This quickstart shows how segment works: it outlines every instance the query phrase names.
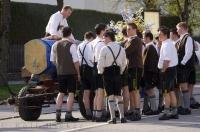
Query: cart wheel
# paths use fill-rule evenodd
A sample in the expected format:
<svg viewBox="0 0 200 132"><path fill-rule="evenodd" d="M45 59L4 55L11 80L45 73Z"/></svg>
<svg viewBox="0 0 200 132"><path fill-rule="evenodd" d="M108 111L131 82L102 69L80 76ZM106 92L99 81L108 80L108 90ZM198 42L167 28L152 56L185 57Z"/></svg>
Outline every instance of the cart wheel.
<svg viewBox="0 0 200 132"><path fill-rule="evenodd" d="M28 97L27 94L29 94L28 90L29 86L28 85L24 87L20 90L20 91L18 95L19 99L19 105L18 107L19 115L23 120L28 121L32 121L37 120L40 116L42 108L42 99L34 97ZM25 98L20 98L23 97Z"/></svg>

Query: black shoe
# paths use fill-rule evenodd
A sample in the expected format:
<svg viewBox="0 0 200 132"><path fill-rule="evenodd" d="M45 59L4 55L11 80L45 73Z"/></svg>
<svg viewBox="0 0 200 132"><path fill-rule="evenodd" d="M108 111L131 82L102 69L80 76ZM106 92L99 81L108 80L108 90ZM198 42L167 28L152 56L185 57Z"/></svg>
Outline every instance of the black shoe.
<svg viewBox="0 0 200 132"><path fill-rule="evenodd" d="M65 122L75 122L79 120L79 118L75 118L72 116L68 117L65 117Z"/></svg>
<svg viewBox="0 0 200 132"><path fill-rule="evenodd" d="M151 111L146 111L142 114L147 115L158 115L160 113L157 111L149 110Z"/></svg>
<svg viewBox="0 0 200 132"><path fill-rule="evenodd" d="M127 123L127 122L126 118L121 118L120 121L121 119L121 123Z"/></svg>
<svg viewBox="0 0 200 132"><path fill-rule="evenodd" d="M191 110L187 108L182 108L181 112L180 110L179 113L181 115L190 115L191 114Z"/></svg>
<svg viewBox="0 0 200 132"><path fill-rule="evenodd" d="M107 118L103 117L96 117L95 121L98 122L107 122Z"/></svg>
<svg viewBox="0 0 200 132"><path fill-rule="evenodd" d="M178 113L176 114L172 114L170 115L170 119L179 119L179 117Z"/></svg>
<svg viewBox="0 0 200 132"><path fill-rule="evenodd" d="M129 116L129 120L132 121L137 121L141 120L141 116L138 112L138 115L137 113L133 113L133 114Z"/></svg>
<svg viewBox="0 0 200 132"><path fill-rule="evenodd" d="M170 116L166 114L162 114L159 118L159 120L169 120L170 118Z"/></svg>
<svg viewBox="0 0 200 132"><path fill-rule="evenodd" d="M200 105L199 107L199 103L194 103L196 104L191 104L190 107L192 109L199 109Z"/></svg>
<svg viewBox="0 0 200 132"><path fill-rule="evenodd" d="M108 121L109 124L116 124L116 118L112 118L114 119Z"/></svg>
<svg viewBox="0 0 200 132"><path fill-rule="evenodd" d="M56 122L61 122L61 110L56 110Z"/></svg>
<svg viewBox="0 0 200 132"><path fill-rule="evenodd" d="M56 114L56 122L61 122L61 114Z"/></svg>

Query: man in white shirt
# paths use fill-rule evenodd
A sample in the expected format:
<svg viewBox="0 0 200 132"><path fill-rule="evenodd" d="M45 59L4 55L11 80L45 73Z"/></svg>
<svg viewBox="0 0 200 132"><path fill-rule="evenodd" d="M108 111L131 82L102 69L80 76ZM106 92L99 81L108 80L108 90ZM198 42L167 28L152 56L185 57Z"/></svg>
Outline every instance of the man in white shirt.
<svg viewBox="0 0 200 132"><path fill-rule="evenodd" d="M61 11L59 11L55 13L52 15L51 16L48 23L46 27L46 37L48 36L52 37L50 38L53 39L58 40L62 38L62 30L64 27L68 27L67 18L71 16L72 11L73 11L71 6L64 6ZM73 34L72 36L71 34L70 39L74 40Z"/></svg>
<svg viewBox="0 0 200 132"><path fill-rule="evenodd" d="M94 60L94 78L96 78L95 87L95 96L94 107L93 114L96 121L97 122L99 122L106 121L105 117L102 116L103 105L104 101L104 91L103 80L102 75L98 74L97 68L97 64L99 56L101 50L105 45L105 43L103 41L103 35L105 32L107 26L105 24L101 23L95 26L95 31L97 36L96 39L91 42L92 48L93 48Z"/></svg>
<svg viewBox="0 0 200 132"><path fill-rule="evenodd" d="M81 84L84 91L83 96L83 102L85 107L86 115L86 119L88 120L92 119L92 113L90 105L91 104L90 98L91 100L90 95L91 91L95 90L94 89L94 84L93 71L94 63L93 65L93 60L92 45L90 43L94 38L95 40L95 34L94 36L93 32L89 31L90 32L86 32L84 36L84 41L80 44L78 46L77 51L79 59L80 66Z"/></svg>
<svg viewBox="0 0 200 132"><path fill-rule="evenodd" d="M194 85L192 84L195 84L195 49L193 40L188 33L188 27L186 23L185 22L181 22L176 25L177 31L180 36L180 41L178 45L178 56L179 62L178 69L177 80L180 86L180 88L182 92L182 103L182 108L179 113L183 115L186 115L191 114L190 105L190 96L189 89L193 87L188 84Z"/></svg>
<svg viewBox="0 0 200 132"><path fill-rule="evenodd" d="M67 110L65 116L65 120L66 122L73 121L77 121L80 119L72 117L72 112L74 100L74 95L76 91L76 78L78 75L78 79L80 82L79 63L79 62L77 54L77 49L76 45L71 42L69 38L72 32L71 28L69 27L64 27L63 30L63 36L62 40L55 42L51 50L51 54L50 61L55 64L57 72L58 77L59 87L58 89L59 91L56 101L56 120L57 122L61 122L61 110L63 102L64 95L67 93L68 93L67 105Z"/></svg>
<svg viewBox="0 0 200 132"><path fill-rule="evenodd" d="M159 30L159 40L162 41L162 45L160 51L160 55L158 65L159 70L160 68L161 74L160 76L163 88L164 102L165 100L164 112L159 118L159 120L165 120L174 119L178 119L177 107L177 103L175 94L174 89L174 84L176 76L176 67L178 63L178 58L176 49L174 45L170 39L169 40L170 33L169 29L165 27L161 27ZM171 112L170 114L170 105L172 109Z"/></svg>
<svg viewBox="0 0 200 132"><path fill-rule="evenodd" d="M111 29L106 31L104 35L105 43L108 46L105 46L101 49L100 54L97 65L98 71L99 74L103 75L103 78L106 91L108 98L109 112L110 110L111 120L107 123L116 124L115 109L115 104L117 103L118 108L120 116L121 123L125 123L126 121L126 119L124 117L124 110L123 99L121 93L121 76L123 73L127 64L126 59L126 54L124 48L122 48L119 44L115 42L115 34Z"/></svg>

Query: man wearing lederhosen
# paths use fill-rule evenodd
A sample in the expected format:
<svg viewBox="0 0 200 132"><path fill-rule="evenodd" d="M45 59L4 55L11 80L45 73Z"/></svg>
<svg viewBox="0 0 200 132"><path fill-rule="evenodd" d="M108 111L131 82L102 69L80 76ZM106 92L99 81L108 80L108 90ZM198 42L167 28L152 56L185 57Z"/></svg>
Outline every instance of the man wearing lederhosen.
<svg viewBox="0 0 200 132"><path fill-rule="evenodd" d="M137 25L133 23L128 23L127 26L127 30L128 40L125 46L126 55L128 60L128 83L130 94L130 116L129 114L130 120L135 121L141 120L140 103L140 92L139 94L140 83L142 75L143 67L142 52L143 44L142 40L138 37L137 36Z"/></svg>
<svg viewBox="0 0 200 132"><path fill-rule="evenodd" d="M95 122L100 122L108 120L103 116L102 117L103 112L104 94L104 89L102 75L98 74L97 67L97 62L99 57L100 51L105 45L105 43L103 41L103 35L105 32L107 26L105 24L101 23L95 26L95 31L97 36L96 39L89 43L92 45L94 57L93 63L94 61L94 78L97 80L93 83L95 83L95 97L94 101L93 118L94 116L93 120L97 121Z"/></svg>
<svg viewBox="0 0 200 132"><path fill-rule="evenodd" d="M165 120L174 119L178 119L177 104L176 96L174 90L174 84L176 77L176 67L178 63L178 59L177 52L175 46L169 38L170 37L170 33L169 29L165 27L161 27L159 30L159 39L162 43L160 51L160 55L158 65L159 70L160 68L160 80L162 84L163 93L164 99L164 109L163 113L159 118L159 120ZM171 110L170 108L171 106Z"/></svg>
<svg viewBox="0 0 200 132"><path fill-rule="evenodd" d="M128 116L128 109L130 101L130 98L128 84L128 74L127 65L126 67L122 75L121 74L122 86L122 93L124 105L124 112L125 116ZM123 41L119 43L121 44L120 45L124 48L125 43L128 41L127 30L127 29L125 26L122 30L123 37Z"/></svg>
<svg viewBox="0 0 200 132"><path fill-rule="evenodd" d="M144 34L144 39L145 47L143 55L144 69L143 77L144 81L145 92L147 95L148 100L150 103L150 110L144 112L145 115L154 115L158 114L156 100L155 89L153 89L157 86L158 82L159 72L157 67L159 58L156 48L156 46L153 41L153 35L150 31L146 31Z"/></svg>
<svg viewBox="0 0 200 132"><path fill-rule="evenodd" d="M73 121L77 121L80 119L72 117L72 112L74 100L74 96L76 89L76 78L78 75L78 79L80 82L79 64L76 45L71 42L70 37L72 33L72 29L69 27L64 27L62 33L63 33L63 37L62 40L55 42L55 43L52 48L51 53L50 61L54 63L56 67L57 71L58 80L59 84L59 92L56 101L56 120L57 122L61 122L61 110L63 102L64 95L67 94L68 94L67 105L67 111L65 115L65 120L66 122Z"/></svg>
<svg viewBox="0 0 200 132"><path fill-rule="evenodd" d="M85 108L86 114L86 119L90 120L91 118L92 120L92 111L90 107L91 102L90 99L90 95L91 93L94 89L93 69L94 65L93 62L92 45L88 43L90 43L94 38L95 40L95 34L94 36L93 32L90 31L85 33L84 38L85 39L82 43L78 45L77 51L79 59L80 66L81 84L84 91L83 94L83 100Z"/></svg>
<svg viewBox="0 0 200 132"><path fill-rule="evenodd" d="M183 115L186 115L191 114L190 105L190 95L189 91L190 85L188 84L194 84L195 82L195 53L194 42L193 40L188 33L188 27L186 23L185 22L181 22L176 25L177 31L180 36L180 41L178 45L178 56L179 62L178 69L177 80L179 84L180 88L182 92L182 108L179 113Z"/></svg>
<svg viewBox="0 0 200 132"><path fill-rule="evenodd" d="M117 102L118 110L120 115L120 119L121 123L125 123L126 121L126 119L124 117L124 112L123 99L121 95L121 75L123 72L126 66L126 55L125 51L119 44L115 42L115 31L114 33L111 29L106 31L104 35L104 39L106 46L103 47L100 52L100 56L98 60L97 69L98 67L98 73L103 75L103 78L106 91L108 98L108 103L110 114L111 120L107 123L116 124L115 109L115 105Z"/></svg>

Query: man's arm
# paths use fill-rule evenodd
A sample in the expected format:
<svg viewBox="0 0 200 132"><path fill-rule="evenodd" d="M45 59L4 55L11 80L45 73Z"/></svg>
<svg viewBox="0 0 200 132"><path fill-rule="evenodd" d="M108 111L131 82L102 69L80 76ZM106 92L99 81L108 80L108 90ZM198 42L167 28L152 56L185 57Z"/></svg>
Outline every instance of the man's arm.
<svg viewBox="0 0 200 132"><path fill-rule="evenodd" d="M105 49L106 51L105 47L101 49L100 54L98 60L97 66L98 72L98 74L103 74L105 65Z"/></svg>
<svg viewBox="0 0 200 132"><path fill-rule="evenodd" d="M56 47L57 43L54 43L52 47L50 57L50 61L55 65L56 65L56 61L57 60L56 56L57 58L56 53Z"/></svg>
<svg viewBox="0 0 200 132"><path fill-rule="evenodd" d="M164 60L163 65L162 73L163 71L164 73L169 66L170 61L168 60Z"/></svg>
<svg viewBox="0 0 200 132"><path fill-rule="evenodd" d="M77 73L78 79L79 82L80 80L80 70L79 69L80 65L78 61L74 63L75 68Z"/></svg>

